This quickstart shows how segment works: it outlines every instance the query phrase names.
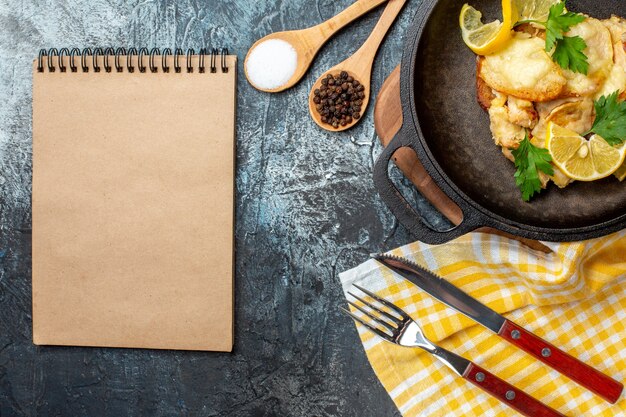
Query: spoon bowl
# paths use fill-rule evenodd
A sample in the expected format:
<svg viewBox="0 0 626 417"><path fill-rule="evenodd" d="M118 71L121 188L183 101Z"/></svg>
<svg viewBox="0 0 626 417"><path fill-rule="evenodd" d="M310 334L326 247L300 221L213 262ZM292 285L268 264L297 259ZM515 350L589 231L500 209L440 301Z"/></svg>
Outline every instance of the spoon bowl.
<svg viewBox="0 0 626 417"><path fill-rule="evenodd" d="M293 87L304 76L321 47L341 29L354 20L388 0L358 0L352 4L340 13L328 20L315 26L306 29L285 31L270 34L256 41L249 50L244 62L244 72L249 82L258 90L271 93L280 92ZM296 69L287 82L275 88L265 88L254 83L248 72L248 60L253 50L262 43L272 39L281 40L290 44L295 50L297 54L297 60Z"/></svg>
<svg viewBox="0 0 626 417"><path fill-rule="evenodd" d="M244 71L247 79L252 86L261 91L272 93L280 92L288 89L292 87L304 76L311 64L319 48L315 49L315 45L311 45L311 36L306 36L306 30L286 31L273 33L262 38L255 42L248 52L244 62ZM248 72L248 64L250 55L255 48L262 43L269 40L281 40L287 42L295 49L297 56L297 62L295 71L288 81L284 84L275 88L265 88L254 83L253 79ZM320 43L319 47L323 46Z"/></svg>
<svg viewBox="0 0 626 417"><path fill-rule="evenodd" d="M344 61L328 70L319 78L315 82L309 96L309 106L310 114L317 125L326 130L337 132L346 130L357 124L362 118L370 99L372 65L379 47L388 31L399 14L407 0L389 0L380 18L369 37L365 42L354 54ZM363 101L361 106L359 119L352 119L351 123L335 128L330 124L322 122L322 116L317 110L314 102L315 90L320 88L323 79L329 74L338 75L341 71L345 71L356 80L358 80L364 87L364 96L361 100Z"/></svg>
<svg viewBox="0 0 626 417"><path fill-rule="evenodd" d="M361 119L370 99L370 80L371 66L369 71L365 68L366 71L356 71L348 69L347 70L343 62L329 70L316 80L310 92L309 99L309 111L315 123L322 128L331 131L338 132L346 130L355 125ZM366 95L361 99L362 103L360 111L360 115L359 119L352 118L352 121L343 126L341 124L336 128L322 121L322 115L318 112L316 106L318 105L314 102L315 90L321 88L323 79L327 77L328 73L336 77L341 73L341 71L347 72L349 76L360 82L364 87L363 93Z"/></svg>

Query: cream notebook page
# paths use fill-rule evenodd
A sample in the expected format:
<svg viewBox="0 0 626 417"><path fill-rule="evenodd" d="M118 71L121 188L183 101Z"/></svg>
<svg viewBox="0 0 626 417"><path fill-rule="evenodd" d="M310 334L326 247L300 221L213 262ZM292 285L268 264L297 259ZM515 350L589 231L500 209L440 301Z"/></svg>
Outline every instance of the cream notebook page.
<svg viewBox="0 0 626 417"><path fill-rule="evenodd" d="M67 71L59 72L57 56L50 58L57 68L51 73L43 57L44 72L39 72L35 61L33 76L33 339L36 344L231 351L233 343L233 244L234 212L236 56L226 56L227 72L200 72L197 55L191 61L193 72L187 72L185 56L180 57L181 73L173 71L174 59L168 56L169 72L161 70L161 56L155 56L158 71L129 72L123 56L123 72L93 71L92 59L87 59L89 71L83 73L78 56L77 72L70 72L68 57L63 58Z"/></svg>

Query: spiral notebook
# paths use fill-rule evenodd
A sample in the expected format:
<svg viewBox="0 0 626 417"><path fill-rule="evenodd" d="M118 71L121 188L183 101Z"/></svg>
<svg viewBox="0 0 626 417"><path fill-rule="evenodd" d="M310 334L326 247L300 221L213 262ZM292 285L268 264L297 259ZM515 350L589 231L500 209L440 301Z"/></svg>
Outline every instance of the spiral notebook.
<svg viewBox="0 0 626 417"><path fill-rule="evenodd" d="M236 80L237 58L223 50L203 51L111 49L42 51L33 63L33 188L32 192L33 256L33 339L35 344L196 350L231 351L233 344L233 256Z"/></svg>

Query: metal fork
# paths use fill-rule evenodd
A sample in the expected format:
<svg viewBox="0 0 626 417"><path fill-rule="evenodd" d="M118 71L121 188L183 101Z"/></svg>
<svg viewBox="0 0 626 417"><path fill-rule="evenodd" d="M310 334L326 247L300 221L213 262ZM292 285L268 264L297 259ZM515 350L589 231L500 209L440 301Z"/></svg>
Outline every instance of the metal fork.
<svg viewBox="0 0 626 417"><path fill-rule="evenodd" d="M360 316L344 308L340 308L355 320L386 341L405 347L418 347L432 354L455 373L522 414L529 417L563 417L565 416L489 372L472 362L431 342L425 335L417 323L403 310L392 303L355 284L352 285L374 301L369 301L351 292L347 293L362 304L348 300L349 304L364 315Z"/></svg>

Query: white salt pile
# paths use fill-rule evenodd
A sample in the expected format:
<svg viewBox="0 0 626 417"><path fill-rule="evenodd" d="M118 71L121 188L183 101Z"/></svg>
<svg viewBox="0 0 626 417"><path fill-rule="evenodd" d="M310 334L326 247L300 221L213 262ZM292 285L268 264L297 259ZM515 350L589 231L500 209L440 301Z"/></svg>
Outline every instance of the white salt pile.
<svg viewBox="0 0 626 417"><path fill-rule="evenodd" d="M289 42L278 39L270 39L260 43L249 52L246 62L246 73L250 82L257 88L265 90L270 90L278 88L286 84L294 74L297 68L297 61L298 57L297 52Z"/></svg>

